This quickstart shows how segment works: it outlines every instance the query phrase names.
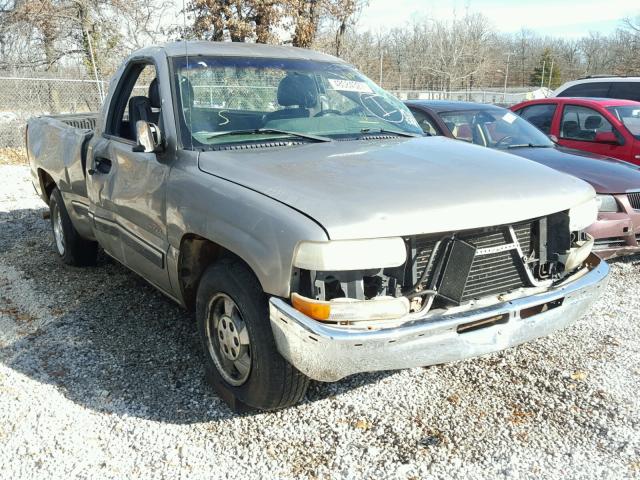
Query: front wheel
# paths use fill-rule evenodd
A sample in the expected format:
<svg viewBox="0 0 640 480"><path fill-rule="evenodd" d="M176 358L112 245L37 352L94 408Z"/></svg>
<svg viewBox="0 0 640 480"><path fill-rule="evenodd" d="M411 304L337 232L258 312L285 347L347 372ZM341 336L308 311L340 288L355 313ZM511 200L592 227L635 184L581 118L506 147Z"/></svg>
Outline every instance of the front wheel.
<svg viewBox="0 0 640 480"><path fill-rule="evenodd" d="M49 206L50 210L50 217L52 228L55 248L62 262L69 265L78 266L84 266L95 265L97 257L98 246L97 242L92 241L82 238L73 225L64 204L60 191L55 187L50 196Z"/></svg>
<svg viewBox="0 0 640 480"><path fill-rule="evenodd" d="M225 259L208 268L203 275L197 292L196 311L199 331L205 355L205 364L207 379L230 406L237 411L248 407L265 410L279 409L298 403L304 396L309 382L308 378L299 372L282 357L277 350L271 329L268 312L268 300L252 271L238 260Z"/></svg>

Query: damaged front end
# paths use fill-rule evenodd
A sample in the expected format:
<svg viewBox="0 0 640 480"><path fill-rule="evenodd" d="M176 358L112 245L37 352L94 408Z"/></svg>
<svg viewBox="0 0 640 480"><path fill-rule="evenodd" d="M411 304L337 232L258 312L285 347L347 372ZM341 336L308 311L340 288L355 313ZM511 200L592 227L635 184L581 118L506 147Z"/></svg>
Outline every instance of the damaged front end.
<svg viewBox="0 0 640 480"><path fill-rule="evenodd" d="M360 245L351 245L338 254L344 256L343 260L333 259L332 269L311 261L304 243L301 248L303 261L298 262L293 275L292 304L296 309L317 320L345 326L375 328L378 321L403 320L409 315L473 304L491 297L496 302L526 294L530 289L541 290L560 282L582 266L591 251L593 239L581 230L574 229L569 210L543 217L514 224L456 232L408 236L401 239L384 239L385 245L378 244L379 240L361 241ZM359 267L370 266L377 262L386 266L376 268L338 269L334 267L349 263ZM315 257L322 256L316 244ZM374 256L368 249L371 244ZM319 269L308 267L321 265ZM365 258L370 256L369 265Z"/></svg>
<svg viewBox="0 0 640 480"><path fill-rule="evenodd" d="M595 214L588 205L575 209L513 224L448 233L405 236L401 238L318 244L300 244L296 258L290 303L278 298L270 299L270 318L278 350L296 368L315 380L334 381L352 373L423 366L457 360L499 350L548 334L573 322L583 314L606 283L608 265L590 252L594 240L583 232Z"/></svg>

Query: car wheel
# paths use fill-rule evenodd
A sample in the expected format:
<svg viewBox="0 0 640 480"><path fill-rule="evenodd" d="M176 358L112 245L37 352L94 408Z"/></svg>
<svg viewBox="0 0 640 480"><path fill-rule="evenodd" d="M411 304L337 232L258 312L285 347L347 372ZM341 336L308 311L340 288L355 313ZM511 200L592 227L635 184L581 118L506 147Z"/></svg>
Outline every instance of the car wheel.
<svg viewBox="0 0 640 480"><path fill-rule="evenodd" d="M207 379L233 410L240 411L250 408L269 410L283 408L298 403L304 396L309 382L308 378L298 371L279 354L272 333L268 311L268 300L253 272L239 260L225 259L209 267L203 275L198 288L196 304L196 315L204 352Z"/></svg>
<svg viewBox="0 0 640 480"><path fill-rule="evenodd" d="M81 237L73 225L64 204L60 191L55 187L50 196L49 209L50 207L50 217L54 240L54 247L63 263L74 266L84 266L95 265L97 257L98 246L97 242L87 240Z"/></svg>

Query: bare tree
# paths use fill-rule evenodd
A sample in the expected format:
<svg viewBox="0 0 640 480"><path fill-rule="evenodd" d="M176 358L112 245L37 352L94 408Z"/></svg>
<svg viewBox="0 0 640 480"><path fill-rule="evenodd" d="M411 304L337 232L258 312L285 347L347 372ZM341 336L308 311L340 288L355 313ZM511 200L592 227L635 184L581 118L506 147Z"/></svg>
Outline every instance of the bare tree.
<svg viewBox="0 0 640 480"><path fill-rule="evenodd" d="M335 55L340 56L342 52L341 48L342 46L345 34L348 28L356 24L357 18L364 7L368 4L368 0L325 0L324 7L326 11L328 21L332 24L335 31L335 38L334 42L335 48Z"/></svg>
<svg viewBox="0 0 640 480"><path fill-rule="evenodd" d="M276 38L274 31L282 23L283 12L282 3L277 0L191 0L187 8L190 13L194 15L193 34L198 38L219 41L227 39L232 41L243 42L249 40L254 40L260 43L274 42Z"/></svg>

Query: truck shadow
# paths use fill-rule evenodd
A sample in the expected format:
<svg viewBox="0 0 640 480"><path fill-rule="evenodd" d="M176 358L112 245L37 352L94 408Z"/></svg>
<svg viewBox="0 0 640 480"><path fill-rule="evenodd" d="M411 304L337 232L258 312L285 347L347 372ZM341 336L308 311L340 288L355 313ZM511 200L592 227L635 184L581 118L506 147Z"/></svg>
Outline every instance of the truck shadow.
<svg viewBox="0 0 640 480"><path fill-rule="evenodd" d="M4 268L20 274L22 291L6 282L0 289L0 315L13 315L20 333L0 346L0 361L5 365L37 381L55 386L58 392L78 404L97 411L177 424L185 424L221 420L236 416L211 389L204 379L203 356L193 315L175 304L127 269L102 255L97 267L81 269L67 267L58 262L52 250L48 221L42 219L42 210L19 210L0 215L0 223L11 225L0 236L0 285ZM382 373L358 375L334 384L313 383L304 403L319 401L379 380L389 374ZM29 313L31 307L44 313L40 319ZM26 309L25 302L36 304Z"/></svg>

